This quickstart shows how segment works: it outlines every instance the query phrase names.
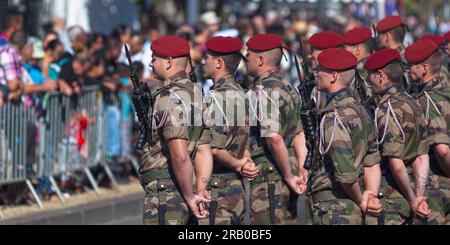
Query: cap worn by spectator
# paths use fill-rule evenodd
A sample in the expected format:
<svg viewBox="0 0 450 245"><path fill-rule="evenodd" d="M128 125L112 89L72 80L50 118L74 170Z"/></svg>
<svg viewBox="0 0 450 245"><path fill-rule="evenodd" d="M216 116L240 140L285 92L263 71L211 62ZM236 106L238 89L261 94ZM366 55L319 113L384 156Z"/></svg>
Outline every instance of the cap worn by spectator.
<svg viewBox="0 0 450 245"><path fill-rule="evenodd" d="M395 61L400 60L401 57L399 52L393 49L383 49L371 55L368 59L364 65L364 69L368 70L369 71L374 71L379 70L383 68L391 63Z"/></svg>
<svg viewBox="0 0 450 245"><path fill-rule="evenodd" d="M344 41L343 37L340 35L334 32L328 31L324 31L326 32L322 32L314 34L308 41L313 47L313 48L320 49L337 48L343 45Z"/></svg>
<svg viewBox="0 0 450 245"><path fill-rule="evenodd" d="M345 46L346 45L355 45L363 43L371 39L372 37L372 31L368 28L358 28L360 27L347 31L343 36Z"/></svg>
<svg viewBox="0 0 450 245"><path fill-rule="evenodd" d="M185 39L175 36L166 36L158 39L153 42L151 46L151 49L155 55L159 55L158 56L167 58L168 57L177 58L186 56L190 56L190 49L189 44Z"/></svg>
<svg viewBox="0 0 450 245"><path fill-rule="evenodd" d="M407 48L406 47L405 56L406 60L411 64L418 64L429 58L429 57L439 49L438 45L432 41L431 40L423 39L424 40L419 40Z"/></svg>
<svg viewBox="0 0 450 245"><path fill-rule="evenodd" d="M220 23L220 19L214 11L209 11L205 13L200 17L201 22L202 22L207 25L213 25L218 24Z"/></svg>
<svg viewBox="0 0 450 245"><path fill-rule="evenodd" d="M357 66L357 58L351 53L343 49L337 48L333 48L325 50L318 57L319 66L328 70L337 71L344 71L348 70L353 69Z"/></svg>
<svg viewBox="0 0 450 245"><path fill-rule="evenodd" d="M376 26L376 28L377 32L382 33L386 32L399 26L405 25L404 24L404 22L400 16L388 16L380 21Z"/></svg>
<svg viewBox="0 0 450 245"><path fill-rule="evenodd" d="M43 43L40 41L38 41L33 44L33 51L32 58L35 59L43 59L45 55L45 53L43 47Z"/></svg>

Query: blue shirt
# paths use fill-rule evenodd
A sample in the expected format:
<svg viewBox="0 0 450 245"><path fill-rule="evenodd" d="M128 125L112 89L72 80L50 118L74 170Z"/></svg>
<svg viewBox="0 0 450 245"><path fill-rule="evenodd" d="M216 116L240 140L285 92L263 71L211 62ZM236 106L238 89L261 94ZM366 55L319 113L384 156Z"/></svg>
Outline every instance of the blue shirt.
<svg viewBox="0 0 450 245"><path fill-rule="evenodd" d="M39 66L37 65L32 65L28 63L26 63L23 65L25 69L26 69L34 83L35 84L44 84L46 79L45 79Z"/></svg>

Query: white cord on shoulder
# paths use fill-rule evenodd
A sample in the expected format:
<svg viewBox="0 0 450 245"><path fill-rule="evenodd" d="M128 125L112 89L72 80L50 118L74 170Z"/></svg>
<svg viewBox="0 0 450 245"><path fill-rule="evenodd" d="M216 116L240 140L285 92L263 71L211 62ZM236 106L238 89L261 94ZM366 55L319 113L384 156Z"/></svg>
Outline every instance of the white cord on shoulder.
<svg viewBox="0 0 450 245"><path fill-rule="evenodd" d="M259 122L262 122L263 120L263 106L262 99L263 96L269 100L274 106L278 106L277 105L274 101L264 89L264 86L262 85L256 85L257 91L257 104L255 105L253 104L252 99L252 95L253 91L249 91L247 94L247 95L249 99L249 104L250 108L253 112L256 118ZM259 113L257 113L257 110L259 110Z"/></svg>
<svg viewBox="0 0 450 245"><path fill-rule="evenodd" d="M166 108L165 107L163 115L157 126L156 123L156 122L159 117L156 113L157 113L157 110L154 109L158 108L158 105L160 97L160 96L159 94L155 101L155 104L153 112L153 116L155 120L153 120L153 125L152 125L154 129L158 129L162 127L165 123L167 119L168 115L168 109ZM182 98L171 89L168 90L170 94L169 101L169 103L171 99L175 97L177 99L182 103L184 110L184 111L186 118L186 123L188 123L188 119L187 114L188 111L187 106Z"/></svg>
<svg viewBox="0 0 450 245"><path fill-rule="evenodd" d="M159 102L161 95L159 94L155 100L155 104L154 105L152 117L153 117L153 123L152 128L156 130L162 127L164 124L166 120L168 115L168 111L166 107L164 110L164 114L163 112L162 120L159 120L159 115L157 115L157 110ZM157 126L156 124L158 120L159 122L159 124Z"/></svg>
<svg viewBox="0 0 450 245"><path fill-rule="evenodd" d="M382 138L380 140L378 135L376 142L379 145L383 144L385 140L385 138L387 134L389 117L392 116L395 123L399 129L402 135L402 139L404 143L406 141L406 137L403 129L394 111L390 100L388 100L388 108L386 114L385 122L384 126L385 126ZM378 122L377 117L379 110L379 108L378 107L375 111L375 115L374 119L375 125L378 131Z"/></svg>
<svg viewBox="0 0 450 245"><path fill-rule="evenodd" d="M344 125L340 117L337 109L335 109L333 113L334 122L333 123L333 128L331 138L325 150L323 146L323 145L325 141L324 126L326 117L324 115L323 117L320 124L320 131L319 152L322 156L328 153L331 147L334 140L335 135L336 125L339 125L347 134L350 138L350 135L347 129Z"/></svg>
<svg viewBox="0 0 450 245"><path fill-rule="evenodd" d="M209 115L211 115L213 111L213 108L214 104L216 105L225 121L225 126L229 127L230 125L227 117L223 109L223 108L219 102L217 98L216 92L212 90L210 92L209 90L208 96L212 99L213 103L210 108L209 113Z"/></svg>
<svg viewBox="0 0 450 245"><path fill-rule="evenodd" d="M430 96L427 91L424 91L424 94L427 99L426 116L426 121L430 120L429 119L429 118L430 102L434 107L440 116L442 116L442 113L441 112L435 103Z"/></svg>

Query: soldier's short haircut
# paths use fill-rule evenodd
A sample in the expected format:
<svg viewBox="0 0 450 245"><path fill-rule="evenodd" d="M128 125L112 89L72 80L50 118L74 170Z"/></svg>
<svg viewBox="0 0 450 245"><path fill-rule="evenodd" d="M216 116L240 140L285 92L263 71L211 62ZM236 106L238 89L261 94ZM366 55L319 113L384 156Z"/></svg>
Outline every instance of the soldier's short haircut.
<svg viewBox="0 0 450 245"><path fill-rule="evenodd" d="M282 49L276 49L272 50L264 52L264 56L266 59L266 61L267 65L277 67L280 65L283 57L283 53Z"/></svg>
<svg viewBox="0 0 450 245"><path fill-rule="evenodd" d="M397 27L396 27L388 31L389 32L396 43L403 43L405 38L406 32L406 27L402 25Z"/></svg>
<svg viewBox="0 0 450 245"><path fill-rule="evenodd" d="M396 62L394 62L384 67L382 70L386 74L388 78L392 83L396 83L401 82L404 76L404 69L402 65L401 66L400 61Z"/></svg>
<svg viewBox="0 0 450 245"><path fill-rule="evenodd" d="M369 39L369 40L363 43L362 44L362 45L366 50L368 53L368 54L372 54L373 53L375 49L375 45L373 40L371 39Z"/></svg>
<svg viewBox="0 0 450 245"><path fill-rule="evenodd" d="M233 54L220 57L224 60L226 70L231 73L235 73L239 65L242 60L242 55L238 53L239 54Z"/></svg>
<svg viewBox="0 0 450 245"><path fill-rule="evenodd" d="M173 59L174 64L177 68L181 69L186 68L188 62L188 58L186 57L179 57L181 58L177 58Z"/></svg>
<svg viewBox="0 0 450 245"><path fill-rule="evenodd" d="M434 74L438 74L440 71L442 66L443 60L443 56L441 51L439 50L436 51L436 52L432 54L429 58L425 60L422 64L429 64L431 67L431 72Z"/></svg>
<svg viewBox="0 0 450 245"><path fill-rule="evenodd" d="M212 51L208 51L208 54L216 58L220 58L223 59L225 66L226 71L230 73L235 73L239 65L242 60L242 55L239 53L230 54L226 55L220 54Z"/></svg>
<svg viewBox="0 0 450 245"><path fill-rule="evenodd" d="M348 70L346 71L340 72L340 81L347 86L349 86L353 80L355 76L356 72L355 70Z"/></svg>

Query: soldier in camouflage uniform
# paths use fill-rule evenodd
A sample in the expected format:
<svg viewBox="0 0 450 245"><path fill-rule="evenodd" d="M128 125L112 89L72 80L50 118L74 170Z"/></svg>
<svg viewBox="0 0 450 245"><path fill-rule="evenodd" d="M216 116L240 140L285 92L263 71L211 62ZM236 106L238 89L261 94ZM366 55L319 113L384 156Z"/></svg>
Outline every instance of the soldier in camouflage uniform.
<svg viewBox="0 0 450 245"><path fill-rule="evenodd" d="M429 169L428 154L429 145L426 139L427 133L425 126L425 119L421 112L420 105L404 90L399 82L403 75L403 69L400 63L400 54L392 49L384 49L372 55L363 66L369 71L369 79L373 92L377 95L378 107L375 113L375 120L379 133L378 140L383 161L382 167L384 172L381 189L384 196L385 224L407 224L416 216L426 219L430 214L425 193L425 188ZM414 180L416 184L414 188L410 179ZM408 175L408 171L413 175L411 179Z"/></svg>
<svg viewBox="0 0 450 245"><path fill-rule="evenodd" d="M371 89L366 82L367 75L367 71L363 68L364 64L367 59L372 53L374 49L373 45L372 36L372 31L368 28L355 28L348 31L343 35L344 41L344 49L350 52L357 57L358 61L357 68L357 76L363 81L358 85L356 77L352 81L349 87L352 93L357 101L363 104L363 102L359 90L356 86L360 86L364 91L368 97L372 97Z"/></svg>
<svg viewBox="0 0 450 245"><path fill-rule="evenodd" d="M378 31L378 45L380 49L384 49L388 48L393 49L399 52L401 56L402 61L405 62L404 56L405 48L403 44L406 34L406 27L403 20L400 16L388 16L377 23L376 28L377 33Z"/></svg>
<svg viewBox="0 0 450 245"><path fill-rule="evenodd" d="M408 93L413 94L417 93L417 89L414 83L411 83L411 79L408 72L406 72L407 62L404 55L405 53L405 49L404 42L406 34L407 29L404 21L400 16L388 16L377 23L375 30L378 34L378 42L377 42L379 50L389 48L398 51L401 57L401 64L405 70L404 75L401 81L402 86L406 89Z"/></svg>
<svg viewBox="0 0 450 245"><path fill-rule="evenodd" d="M207 212L203 209L208 200L193 193L193 170L192 163L198 146L204 142L209 143L208 135L204 132L203 128L192 121L202 117L201 110L203 104L194 104L194 95L202 92L195 92L195 85L187 78L186 69L190 50L187 41L178 37L170 36L160 38L152 43L153 58L150 65L153 69L155 77L164 81L163 87L154 93L154 105L151 116L153 116L153 125L150 125L151 141L147 143L141 159L140 174L141 183L146 193L144 208L144 225L186 225L190 217L190 211L198 218L206 218Z"/></svg>
<svg viewBox="0 0 450 245"><path fill-rule="evenodd" d="M445 49L445 38L441 36L437 35L436 35L427 34L418 40L430 40L434 42L438 47L438 48L443 50ZM442 82L443 82L448 86L450 82L450 74L447 65L445 62L441 62L440 61L441 65L440 69L437 75L441 77ZM442 53L442 60L445 61L446 56L444 51L444 53Z"/></svg>
<svg viewBox="0 0 450 245"><path fill-rule="evenodd" d="M221 225L236 225L240 224L245 211L244 192L241 176L245 170L254 173L248 178L254 178L259 174L259 170L248 158L244 158L244 154L248 140L250 128L247 120L245 92L235 80L233 75L242 59L240 51L244 45L239 39L228 37L213 37L206 44L207 49L206 56L202 61L204 77L214 80L214 88L206 97L209 106L206 111L205 120L206 126L210 129L212 137L211 142L214 164L211 182L207 168L213 169L203 163L199 163L197 174L197 185L198 193L207 193L212 196L212 200L209 219L200 220L200 224ZM210 193L206 190L210 184Z"/></svg>
<svg viewBox="0 0 450 245"><path fill-rule="evenodd" d="M448 88L440 75L442 64L442 54L438 46L432 41L424 39L418 41L406 49L405 55L407 60L411 66L410 71L413 81L420 82L417 100L421 106L426 119L429 137L428 138L430 145L430 156L435 156L436 161L431 161L431 169L430 173L431 179L431 185L429 189L429 203L432 213L428 223L431 224L441 224L445 223L445 216L448 215L449 210L444 210L450 201L449 177L450 175L450 154L449 150L450 138L449 134L450 114L450 88Z"/></svg>
<svg viewBox="0 0 450 245"><path fill-rule="evenodd" d="M300 99L297 93L290 83L281 78L278 71L282 56L282 41L279 35L257 35L250 39L247 44L249 50L246 56L248 74L255 78L253 90L249 92L250 122L251 127L250 139L248 148L252 159L260 169L261 174L251 182L251 216L252 224L292 224L296 223L295 207L297 194L303 193L306 188L306 183L299 176L293 175L298 173L298 164L293 147L295 139L303 130L299 118Z"/></svg>
<svg viewBox="0 0 450 245"><path fill-rule="evenodd" d="M342 49L333 48L323 52L318 56L319 65L316 75L318 89L327 93L327 104L320 111L321 122L320 124L317 162L311 171L310 186L310 193L312 204L310 208L310 213L313 225L364 225L363 217L365 214L378 215L381 211L381 204L373 191L364 191L360 186L364 172L364 165L377 164L380 159L376 157L377 149L369 150L370 146L367 141L373 133L374 127L366 110L354 97L347 86L354 77L357 60L355 56L349 52Z"/></svg>
<svg viewBox="0 0 450 245"><path fill-rule="evenodd" d="M320 32L313 35L308 41L311 46L311 53L310 57L311 63L311 69L313 70L317 69L318 65L318 57L321 53L327 49L332 48L338 48L342 46L344 42L343 37L337 33L329 31L323 31L325 32ZM316 106L319 109L324 107L326 103L326 96L325 92L319 91L315 87L311 96L315 100Z"/></svg>

